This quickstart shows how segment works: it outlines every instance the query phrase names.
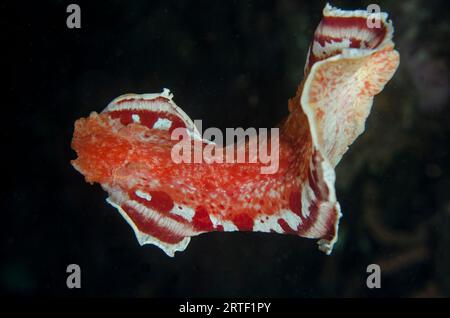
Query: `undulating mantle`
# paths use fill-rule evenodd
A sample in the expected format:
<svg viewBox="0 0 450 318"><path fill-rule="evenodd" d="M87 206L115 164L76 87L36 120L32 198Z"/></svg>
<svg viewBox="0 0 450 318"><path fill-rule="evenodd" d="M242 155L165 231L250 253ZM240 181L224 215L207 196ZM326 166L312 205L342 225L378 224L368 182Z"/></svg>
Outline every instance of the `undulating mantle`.
<svg viewBox="0 0 450 318"><path fill-rule="evenodd" d="M323 11L323 17L313 36L306 61L304 76L295 96L288 101L289 114L279 127L279 166L275 173L261 174L261 163L177 163L172 160L171 151L178 141L171 139L172 131L181 128L190 138L190 142L206 146L212 143L202 137L192 121L173 101L173 97L167 89L158 94L126 94L115 99L99 114L92 112L89 117L76 120L72 146L79 156L71 164L85 176L87 182L100 184L109 195L107 202L116 208L132 227L140 244L154 244L171 256L187 247L191 237L211 231L254 231L297 235L303 237L318 239L319 249L330 255L337 237L340 209L335 193L335 167L354 140L364 131L365 121L370 112L374 95L378 94L397 69L400 55L394 50L393 27L386 13L381 13L378 23L368 23L371 14L362 10L344 11L327 5Z"/></svg>

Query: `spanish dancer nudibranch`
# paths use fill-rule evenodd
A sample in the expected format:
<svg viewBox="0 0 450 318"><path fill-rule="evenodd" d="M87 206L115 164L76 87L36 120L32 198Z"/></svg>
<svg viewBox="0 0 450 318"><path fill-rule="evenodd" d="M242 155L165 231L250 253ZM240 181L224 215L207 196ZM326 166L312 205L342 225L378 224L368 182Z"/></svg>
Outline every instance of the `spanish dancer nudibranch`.
<svg viewBox="0 0 450 318"><path fill-rule="evenodd" d="M303 81L299 85L296 95L288 101L289 114L279 127L279 167L275 173L261 174L261 163L176 163L172 160L171 151L177 141L171 139L171 133L177 128L182 128L193 141L205 146L212 142L202 138L191 119L173 102L173 97L167 89L158 94L126 94L115 99L99 114L92 112L89 117L76 120L72 146L78 156L71 164L85 176L86 182L100 184L109 195L107 202L116 208L132 227L140 244L153 244L159 247L169 256L186 248L191 237L211 231L254 231L297 235L302 237L318 239L319 249L329 255L337 239L338 224L341 213L335 193L335 167L354 140L363 132L375 95L379 93L394 74L399 64L399 53L394 50L393 27L386 13L379 13L379 25L370 25L371 13L362 10L344 11L327 5L323 11L323 17L314 34L306 62Z"/></svg>

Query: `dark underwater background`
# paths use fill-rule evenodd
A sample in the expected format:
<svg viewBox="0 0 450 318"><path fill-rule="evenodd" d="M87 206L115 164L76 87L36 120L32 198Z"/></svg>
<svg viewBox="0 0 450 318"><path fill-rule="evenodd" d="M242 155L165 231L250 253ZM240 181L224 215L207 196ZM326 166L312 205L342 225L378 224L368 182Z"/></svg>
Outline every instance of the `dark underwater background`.
<svg viewBox="0 0 450 318"><path fill-rule="evenodd" d="M212 233L193 238L187 249L171 259L153 245L139 246L131 228L113 207L105 202L106 194L99 186L86 184L83 177L68 162L77 156L70 146L74 120L102 110L114 97L130 92L145 93L159 92L165 87L171 89L175 101L192 119L203 119L203 127L272 127L287 115L287 99L293 96L302 78L308 46L326 1L206 1L58 1L2 2L3 60L4 89L1 125L3 186L1 193L1 227L0 295L12 296L249 297L448 297L450 292L450 125L449 84L450 15L446 0L376 1L382 10L389 13L395 28L394 40L401 57L400 67L382 93L376 97L364 133L351 147L337 168L336 188L343 215L340 225L338 242L332 255L327 257L317 249L316 241L293 236L256 233ZM66 267L73 262L81 267L82 289L68 289ZM379 264L382 272L381 289L368 289L366 268L370 264ZM68 29L66 7L73 2L81 6L81 29ZM332 5L347 9L365 9L372 1L330 1Z"/></svg>

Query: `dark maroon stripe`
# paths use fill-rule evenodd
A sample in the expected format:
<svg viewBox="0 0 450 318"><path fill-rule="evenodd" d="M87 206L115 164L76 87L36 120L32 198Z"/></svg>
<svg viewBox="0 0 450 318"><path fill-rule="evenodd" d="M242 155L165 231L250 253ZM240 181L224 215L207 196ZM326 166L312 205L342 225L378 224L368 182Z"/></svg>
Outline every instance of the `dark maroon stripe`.
<svg viewBox="0 0 450 318"><path fill-rule="evenodd" d="M132 207L126 204L121 206L140 231L151 236L156 238L165 243L174 244L178 243L184 239L185 237L175 233L168 229L160 226L150 218L146 218Z"/></svg>
<svg viewBox="0 0 450 318"><path fill-rule="evenodd" d="M296 235L298 234L295 230L291 228L287 222L283 219L281 219L281 218L277 220L277 222L280 226L284 232L284 233L288 234L292 234Z"/></svg>
<svg viewBox="0 0 450 318"><path fill-rule="evenodd" d="M137 189L135 189L128 192L130 199L134 200L146 206L147 207L167 215L171 211L174 205L172 198L166 192L160 191L149 191L141 190L142 192L150 194L151 200L149 201L143 198L139 197L136 193Z"/></svg>
<svg viewBox="0 0 450 318"><path fill-rule="evenodd" d="M158 112L149 110L137 109L139 110L127 109L121 110L115 110L108 112L112 119L119 118L121 123L125 126L133 123L132 115L138 115L140 118L140 122L139 124L147 127L152 129L154 125L158 119L167 119L172 122L171 126L168 130L170 134L174 129L179 128L185 128L186 126L182 119L170 113L164 112Z"/></svg>
<svg viewBox="0 0 450 318"><path fill-rule="evenodd" d="M308 178L309 184L315 195L318 200L323 199L322 196L317 180L313 175L311 169L309 169L308 172Z"/></svg>
<svg viewBox="0 0 450 318"><path fill-rule="evenodd" d="M143 198L139 197L135 192L139 189L134 189L127 192L130 199L135 201L141 204L150 209L157 211L163 215L185 225L190 224L185 218L181 216L176 214L170 213L174 206L174 203L172 199L166 192L160 191L148 191L140 190L151 195L152 199L149 201Z"/></svg>
<svg viewBox="0 0 450 318"><path fill-rule="evenodd" d="M193 225L197 230L202 231L213 231L214 227L209 216L209 214L205 207L201 206L200 206L196 208L195 213L192 220Z"/></svg>
<svg viewBox="0 0 450 318"><path fill-rule="evenodd" d="M302 215L301 210L302 208L301 193L299 190L295 190L291 192L289 200L289 204L291 211L301 217Z"/></svg>
<svg viewBox="0 0 450 318"><path fill-rule="evenodd" d="M374 44L373 48L377 47L382 41L386 35L386 27L381 19L380 20L381 28L369 28L367 25L367 17L336 17L324 16L322 20L323 25L334 28L348 28L355 27L366 30L374 34L380 40Z"/></svg>
<svg viewBox="0 0 450 318"><path fill-rule="evenodd" d="M319 211L318 205L320 201L319 202L315 201L312 201L310 206L309 209L309 216L307 217L301 216L302 223L299 227L299 234L302 235L306 233L316 222L318 218L318 209Z"/></svg>
<svg viewBox="0 0 450 318"><path fill-rule="evenodd" d="M333 210L330 212L328 217L325 223L326 233L323 237L325 239L331 241L335 236L336 235L335 224L338 218L338 212L335 205L333 206Z"/></svg>
<svg viewBox="0 0 450 318"><path fill-rule="evenodd" d="M235 224L239 231L252 231L254 222L253 218L246 214L242 213L240 214L238 214L232 217L232 221L234 225Z"/></svg>
<svg viewBox="0 0 450 318"><path fill-rule="evenodd" d="M169 100L167 98L160 96L158 97L153 99L135 98L129 98L121 100L117 102L114 103L119 105L130 102L145 102L152 103L156 101L162 102L166 102L166 104Z"/></svg>

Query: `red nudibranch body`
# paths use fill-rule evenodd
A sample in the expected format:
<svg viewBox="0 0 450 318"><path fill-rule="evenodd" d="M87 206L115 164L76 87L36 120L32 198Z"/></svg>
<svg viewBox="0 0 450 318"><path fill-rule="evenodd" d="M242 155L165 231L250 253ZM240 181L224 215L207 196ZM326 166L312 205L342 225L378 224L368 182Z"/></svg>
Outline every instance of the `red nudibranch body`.
<svg viewBox="0 0 450 318"><path fill-rule="evenodd" d="M373 17L366 11L343 11L327 5L323 11L323 18L314 34L305 67L305 78L299 86L296 96L288 101L289 115L280 126L278 171L271 174L261 174L259 163L175 163L171 157L171 150L178 141L170 139L175 128L182 128L194 141L205 145L211 142L203 139L191 120L173 101L173 97L167 89L159 94L128 94L115 99L99 114L94 112L76 121L72 145L79 157L71 163L91 183L98 182L109 194L107 201L116 208L132 227L140 244L155 244L172 257L176 251L184 250L193 236L212 231L254 231L289 234L318 239L319 248L329 255L337 238L338 223L341 214L334 187L335 177L334 168L350 145L364 130L365 121L370 112L374 95L378 94L397 69L399 62L399 55L392 42L393 28L385 13L380 13L378 22L371 26L368 20Z"/></svg>

